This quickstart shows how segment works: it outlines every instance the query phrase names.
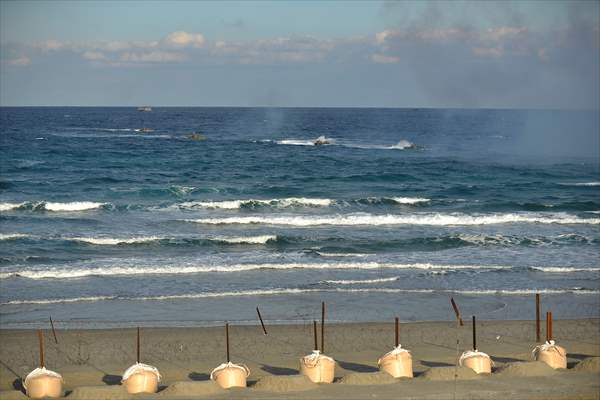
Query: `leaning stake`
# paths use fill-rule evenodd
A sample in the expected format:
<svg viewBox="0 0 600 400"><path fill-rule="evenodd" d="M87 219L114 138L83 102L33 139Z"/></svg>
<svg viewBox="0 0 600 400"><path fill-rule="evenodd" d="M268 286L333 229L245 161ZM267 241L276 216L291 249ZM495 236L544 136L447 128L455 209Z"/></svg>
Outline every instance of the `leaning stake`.
<svg viewBox="0 0 600 400"><path fill-rule="evenodd" d="M53 321L50 315L49 318L53 335L54 339L56 344L58 344L57 338L54 326Z"/></svg>
<svg viewBox="0 0 600 400"><path fill-rule="evenodd" d="M453 308L458 322L460 326L463 326L463 322L458 307L453 298L451 298L451 303Z"/></svg>
<svg viewBox="0 0 600 400"><path fill-rule="evenodd" d="M260 311L258 307L256 307L256 310L262 327L264 334L264 335L268 335L266 328L261 315Z"/></svg>

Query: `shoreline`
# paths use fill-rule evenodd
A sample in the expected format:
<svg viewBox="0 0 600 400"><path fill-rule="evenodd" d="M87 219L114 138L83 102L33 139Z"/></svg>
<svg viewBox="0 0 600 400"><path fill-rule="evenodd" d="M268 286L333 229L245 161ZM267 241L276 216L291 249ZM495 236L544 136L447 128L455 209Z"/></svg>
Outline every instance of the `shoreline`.
<svg viewBox="0 0 600 400"><path fill-rule="evenodd" d="M412 352L415 378L396 380L377 370L377 359L392 349L394 340L393 322L328 323L325 328L325 353L337 361L334 384L316 385L299 376L299 358L311 352L313 346L312 320L301 324L276 324L265 320L268 335L264 335L259 324L230 326L231 357L233 362L246 364L251 370L247 389L222 390L208 378L211 371L225 360L224 328L220 326L185 328L142 328L142 362L156 366L163 376L159 393L135 398L313 398L365 398L375 394L379 398L396 398L399 390L416 399L451 399L455 389L458 398L497 398L501 396L524 399L559 398L600 398L600 318L555 320L554 333L557 343L566 348L568 353L568 370L554 370L539 362L531 362L531 352L535 346L535 320L477 321L478 348L491 356L495 364L494 372L486 377L458 367L458 379L454 381L458 339L460 352L471 348L471 329L469 320L460 328L452 321L400 323L400 344ZM47 367L62 374L69 399L98 398L115 399L130 398L119 384L121 375L135 360L135 329L129 328L110 329L57 329L58 345L54 343L51 330L45 329ZM0 398L26 398L18 391L19 381L37 366L38 352L36 331L28 329L0 329Z"/></svg>

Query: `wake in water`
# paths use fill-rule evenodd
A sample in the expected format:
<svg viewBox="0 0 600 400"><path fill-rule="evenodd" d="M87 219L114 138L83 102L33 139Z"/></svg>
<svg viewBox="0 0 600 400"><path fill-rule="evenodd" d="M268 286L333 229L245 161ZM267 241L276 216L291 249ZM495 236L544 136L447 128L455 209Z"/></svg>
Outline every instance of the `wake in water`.
<svg viewBox="0 0 600 400"><path fill-rule="evenodd" d="M417 149L418 147L413 143L404 139L400 140L398 143L390 145L377 144L359 143L340 140L324 136L320 136L315 139L284 139L275 141L276 144L283 145L306 146L325 146L332 145L350 148L382 150L400 150ZM270 140L265 140L262 142L270 142Z"/></svg>

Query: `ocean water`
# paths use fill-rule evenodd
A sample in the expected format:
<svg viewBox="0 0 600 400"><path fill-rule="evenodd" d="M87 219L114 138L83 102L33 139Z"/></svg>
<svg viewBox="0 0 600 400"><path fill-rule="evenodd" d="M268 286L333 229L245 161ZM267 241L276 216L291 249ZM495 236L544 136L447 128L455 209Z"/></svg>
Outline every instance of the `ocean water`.
<svg viewBox="0 0 600 400"><path fill-rule="evenodd" d="M449 297L454 297L465 315L475 314L484 319L531 319L534 315L534 293L541 293L543 310L553 310L555 318L600 317L600 224L599 119L597 111L560 111L390 109L177 108L156 108L151 112L139 112L134 108L0 108L0 328L45 326L50 314L60 326L72 327L212 325L227 320L238 323L256 323L255 306L260 306L264 317L275 322L300 322L319 317L321 300L327 302L329 319L336 321L390 320L397 315L404 321L452 319ZM191 140L192 132L201 132L207 140ZM320 135L330 144L313 145Z"/></svg>

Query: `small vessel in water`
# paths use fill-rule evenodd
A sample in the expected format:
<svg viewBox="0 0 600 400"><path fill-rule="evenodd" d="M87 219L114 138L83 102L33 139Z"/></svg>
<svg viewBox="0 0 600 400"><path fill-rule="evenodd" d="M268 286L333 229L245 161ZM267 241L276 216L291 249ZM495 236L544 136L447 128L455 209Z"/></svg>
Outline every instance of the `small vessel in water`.
<svg viewBox="0 0 600 400"><path fill-rule="evenodd" d="M200 133L196 132L188 135L186 136L190 139L196 141L203 141L207 139L207 137Z"/></svg>
<svg viewBox="0 0 600 400"><path fill-rule="evenodd" d="M323 145L327 145L331 144L331 141L324 136L320 136L314 141L314 145L317 146Z"/></svg>
<svg viewBox="0 0 600 400"><path fill-rule="evenodd" d="M150 128L144 128L146 127L142 128L134 129L135 132L143 133L147 133L154 132L154 129Z"/></svg>
<svg viewBox="0 0 600 400"><path fill-rule="evenodd" d="M153 109L149 106L141 106L137 108L137 111L144 112L151 112L152 110Z"/></svg>

